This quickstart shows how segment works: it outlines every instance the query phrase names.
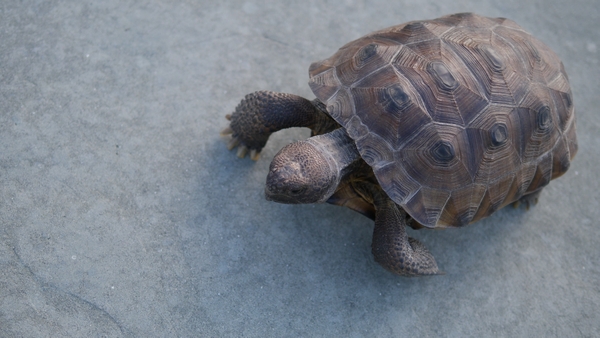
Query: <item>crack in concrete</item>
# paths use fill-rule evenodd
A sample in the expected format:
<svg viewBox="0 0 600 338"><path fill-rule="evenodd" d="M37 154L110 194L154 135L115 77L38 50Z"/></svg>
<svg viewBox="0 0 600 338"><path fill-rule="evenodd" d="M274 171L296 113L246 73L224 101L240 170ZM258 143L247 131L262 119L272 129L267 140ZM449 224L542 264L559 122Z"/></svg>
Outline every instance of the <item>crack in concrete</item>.
<svg viewBox="0 0 600 338"><path fill-rule="evenodd" d="M107 311L96 304L85 299L75 294L68 291L62 289L57 286L50 283L46 281L35 273L29 265L25 263L19 254L14 246L10 246L16 258L18 263L27 270L32 277L34 281L38 284L43 292L47 292L47 290L51 290L60 294L68 296L79 302L91 307L92 310L97 311L114 323L116 327L120 330L121 334L129 336L133 336L131 332L124 327L120 322ZM35 307L33 308L37 311Z"/></svg>

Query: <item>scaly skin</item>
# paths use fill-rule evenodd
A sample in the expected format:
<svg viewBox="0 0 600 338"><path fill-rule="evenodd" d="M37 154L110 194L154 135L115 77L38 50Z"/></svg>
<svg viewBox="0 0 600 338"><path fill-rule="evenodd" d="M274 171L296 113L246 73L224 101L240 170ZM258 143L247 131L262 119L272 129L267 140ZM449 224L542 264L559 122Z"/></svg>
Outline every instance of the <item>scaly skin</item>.
<svg viewBox="0 0 600 338"><path fill-rule="evenodd" d="M243 158L249 150L252 159L257 160L260 152L265 145L270 135L279 130L292 127L308 127L313 131L313 135L321 134L339 127L327 114L324 106L319 100L310 101L297 95L265 91L259 91L247 95L238 105L233 113L226 117L231 121L229 127L222 131L222 135L231 134L232 138L228 146L230 150L238 146L238 156Z"/></svg>
<svg viewBox="0 0 600 338"><path fill-rule="evenodd" d="M406 231L407 221L407 213L389 198L378 185L366 182L355 182L354 187L365 199L373 202L376 210L375 225L372 242L372 252L376 261L386 269L396 274L404 276L418 276L444 274L439 269L433 256L423 244L417 240L408 236Z"/></svg>

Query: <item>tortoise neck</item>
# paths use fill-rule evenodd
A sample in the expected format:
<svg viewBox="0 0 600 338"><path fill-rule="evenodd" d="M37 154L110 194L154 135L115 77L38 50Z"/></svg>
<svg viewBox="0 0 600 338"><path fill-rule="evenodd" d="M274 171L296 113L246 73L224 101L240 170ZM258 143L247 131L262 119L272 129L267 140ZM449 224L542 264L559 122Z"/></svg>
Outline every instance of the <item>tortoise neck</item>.
<svg viewBox="0 0 600 338"><path fill-rule="evenodd" d="M337 174L338 182L347 176L352 170L357 162L362 160L353 140L349 137L343 128L338 128L326 134L315 136L306 140L324 155L332 170Z"/></svg>

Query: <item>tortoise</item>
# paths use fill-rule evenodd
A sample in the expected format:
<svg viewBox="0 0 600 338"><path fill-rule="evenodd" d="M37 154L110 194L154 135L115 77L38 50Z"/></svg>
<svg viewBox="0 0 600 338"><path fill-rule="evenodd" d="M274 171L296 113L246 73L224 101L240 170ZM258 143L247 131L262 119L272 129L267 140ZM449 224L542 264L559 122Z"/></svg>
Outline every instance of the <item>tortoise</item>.
<svg viewBox="0 0 600 338"><path fill-rule="evenodd" d="M374 220L372 251L375 261L394 273L406 276L441 274L433 256L421 242L408 236L405 227L420 228L461 227L481 219L510 204L535 204L543 187L566 172L577 150L574 106L568 78L560 59L553 51L514 22L505 18L489 18L470 13L461 13L430 20L409 22L374 32L344 45L332 57L312 64L309 69L309 85L316 97L313 101L291 94L261 91L246 95L232 114L225 116L231 123L221 134L231 136L228 149L238 148L238 156L243 157L249 152L255 161L271 133L288 127L309 127L313 133L310 138L287 145L276 154L270 166L265 189L266 199L283 203L306 203L325 202L351 208Z"/></svg>

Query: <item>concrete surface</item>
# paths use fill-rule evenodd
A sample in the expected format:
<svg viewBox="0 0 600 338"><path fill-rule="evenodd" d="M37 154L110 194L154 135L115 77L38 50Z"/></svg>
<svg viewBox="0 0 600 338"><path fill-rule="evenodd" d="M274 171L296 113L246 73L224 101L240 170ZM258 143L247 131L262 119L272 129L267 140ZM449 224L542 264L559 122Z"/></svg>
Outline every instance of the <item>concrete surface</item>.
<svg viewBox="0 0 600 338"><path fill-rule="evenodd" d="M0 3L0 337L163 337L190 336L223 337L378 336L413 337L462 336L600 337L600 251L598 171L600 167L599 62L600 56L599 7L595 0L420 1L311 1L303 2L221 1L21 1ZM460 11L474 11L484 15L510 17L550 45L562 57L572 83L577 113L580 150L569 172L546 189L539 204L529 211L508 208L467 229L411 232L432 250L446 276L407 279L392 275L375 264L370 253L372 222L354 212L330 205L280 205L263 200L263 185L270 159L285 144L308 135L303 129L276 133L258 161L240 160L227 151L217 132L227 125L223 115L232 111L244 94L261 89L291 92L311 98L306 71L311 62L329 56L343 44L373 30L414 19L425 19Z"/></svg>

